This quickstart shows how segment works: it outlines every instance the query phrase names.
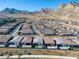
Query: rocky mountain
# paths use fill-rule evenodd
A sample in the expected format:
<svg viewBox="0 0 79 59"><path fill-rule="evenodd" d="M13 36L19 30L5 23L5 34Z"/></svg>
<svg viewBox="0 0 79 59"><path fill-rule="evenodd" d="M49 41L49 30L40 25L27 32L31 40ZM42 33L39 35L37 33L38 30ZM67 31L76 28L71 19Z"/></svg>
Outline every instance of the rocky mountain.
<svg viewBox="0 0 79 59"><path fill-rule="evenodd" d="M67 12L65 11L68 11L68 13L78 13L79 11L79 3L73 2L71 2L67 4L62 4L59 6L59 10Z"/></svg>
<svg viewBox="0 0 79 59"><path fill-rule="evenodd" d="M17 13L15 14L20 13L22 12L13 8L6 8L4 9L0 12L7 13L14 14Z"/></svg>
<svg viewBox="0 0 79 59"><path fill-rule="evenodd" d="M28 18L26 17L36 19L44 18L47 19L45 18L58 19L79 19L79 3L73 2L69 2L71 3L64 3L60 4L58 8L56 9L58 10L56 10L49 8L42 8L42 9L38 11L30 12L26 10L19 10L12 8L6 8L1 11L0 12L0 17L3 17L1 16L6 17L21 17L24 18L24 17Z"/></svg>
<svg viewBox="0 0 79 59"><path fill-rule="evenodd" d="M58 11L61 15L62 17L60 18L65 19L79 19L79 3L75 2L71 2L67 4L62 4L64 3L60 4L60 5L58 9Z"/></svg>
<svg viewBox="0 0 79 59"><path fill-rule="evenodd" d="M25 10L18 10L14 8L6 8L1 11L3 13L14 14L18 14L23 13L21 14L31 13Z"/></svg>
<svg viewBox="0 0 79 59"><path fill-rule="evenodd" d="M20 14L20 13L24 14L29 13L29 14L33 14L36 13L34 14L38 13L42 13L49 14L54 11L53 9L49 8L43 8L39 11L29 12L31 11L22 10L18 10L14 8L6 8L1 11L2 13L15 14Z"/></svg>
<svg viewBox="0 0 79 59"><path fill-rule="evenodd" d="M53 13L54 11L54 9L48 8L42 8L40 12L47 14Z"/></svg>

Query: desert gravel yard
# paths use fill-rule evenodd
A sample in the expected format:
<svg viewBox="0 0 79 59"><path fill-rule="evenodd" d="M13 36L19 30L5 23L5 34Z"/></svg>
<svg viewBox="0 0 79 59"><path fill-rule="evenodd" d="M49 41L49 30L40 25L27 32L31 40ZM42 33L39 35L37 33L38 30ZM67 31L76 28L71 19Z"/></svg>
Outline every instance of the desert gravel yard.
<svg viewBox="0 0 79 59"><path fill-rule="evenodd" d="M0 48L0 53L1 57L3 55L8 55L6 54L13 55L24 55L22 54L31 55L54 55L63 56L67 56L78 57L79 59L79 51L75 51L65 50L56 50L42 49L32 49L20 48L22 49L18 48Z"/></svg>

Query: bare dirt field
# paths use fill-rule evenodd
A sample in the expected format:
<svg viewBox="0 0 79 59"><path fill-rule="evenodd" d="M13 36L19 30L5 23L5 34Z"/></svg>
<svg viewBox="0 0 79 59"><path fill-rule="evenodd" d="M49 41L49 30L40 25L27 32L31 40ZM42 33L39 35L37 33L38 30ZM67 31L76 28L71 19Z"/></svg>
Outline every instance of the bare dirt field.
<svg viewBox="0 0 79 59"><path fill-rule="evenodd" d="M54 55L63 56L67 56L78 57L79 59L79 51L74 51L70 50L72 51L68 50L55 50L49 49L51 50L47 49L33 49L19 48L0 48L0 55L5 55L9 54L10 55L15 55L13 54L18 55L24 55L22 54L31 55Z"/></svg>

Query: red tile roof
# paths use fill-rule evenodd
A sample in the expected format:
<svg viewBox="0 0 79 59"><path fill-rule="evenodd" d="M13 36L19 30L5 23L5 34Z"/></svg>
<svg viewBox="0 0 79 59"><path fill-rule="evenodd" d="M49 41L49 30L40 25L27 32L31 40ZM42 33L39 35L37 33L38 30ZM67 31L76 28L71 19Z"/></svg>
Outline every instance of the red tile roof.
<svg viewBox="0 0 79 59"><path fill-rule="evenodd" d="M32 42L32 38L30 37L24 37L24 40L23 38L22 43L31 43Z"/></svg>
<svg viewBox="0 0 79 59"><path fill-rule="evenodd" d="M45 37L44 40L45 44L55 44L54 39L49 37Z"/></svg>

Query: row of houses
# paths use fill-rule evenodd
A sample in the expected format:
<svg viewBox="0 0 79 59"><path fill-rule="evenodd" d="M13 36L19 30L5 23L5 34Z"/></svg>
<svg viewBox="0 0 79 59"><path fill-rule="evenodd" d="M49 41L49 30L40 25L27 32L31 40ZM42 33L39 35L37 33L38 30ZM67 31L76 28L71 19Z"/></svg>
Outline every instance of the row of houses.
<svg viewBox="0 0 79 59"><path fill-rule="evenodd" d="M3 35L9 34L19 23L20 22L15 22L13 23L8 23L4 25L0 26L0 34Z"/></svg>
<svg viewBox="0 0 79 59"><path fill-rule="evenodd" d="M59 38L45 37L43 38L39 36L30 37L28 36L19 36L13 37L6 35L8 36L3 36L5 35L1 36L0 37L0 47L12 47L25 48L46 48L59 49L68 49L72 47L79 47L79 40L76 38L71 38L73 39L69 38Z"/></svg>
<svg viewBox="0 0 79 59"><path fill-rule="evenodd" d="M63 25L64 23L60 21L56 21L46 20L42 20L41 22L39 21L36 23L35 24L38 30L46 36L75 36L79 35L78 31L73 28L68 27L65 25Z"/></svg>

